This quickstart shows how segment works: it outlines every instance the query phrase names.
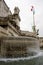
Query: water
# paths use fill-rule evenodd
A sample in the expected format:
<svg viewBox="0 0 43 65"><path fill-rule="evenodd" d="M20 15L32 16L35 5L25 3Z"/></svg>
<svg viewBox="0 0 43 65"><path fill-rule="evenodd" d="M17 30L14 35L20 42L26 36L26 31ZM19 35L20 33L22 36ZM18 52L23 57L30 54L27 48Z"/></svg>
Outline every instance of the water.
<svg viewBox="0 0 43 65"><path fill-rule="evenodd" d="M40 50L40 52L37 52L39 53L33 56L26 57L16 58L6 58L8 59L4 58L0 58L0 65L43 65L43 50Z"/></svg>
<svg viewBox="0 0 43 65"><path fill-rule="evenodd" d="M4 58L0 58L0 65L43 65L43 51L39 49L39 43L37 39L32 37L17 37L16 39L15 37L13 38L13 37L8 37L8 38L5 37L5 38L4 37L2 39L3 40L3 46L1 41L1 46L2 48L1 48L1 52L2 54L0 56L3 55L2 57L4 57ZM17 55L14 55L14 57L12 56L12 58L5 58L6 57L9 56L10 53L9 53L9 51L11 51L12 54L15 50L15 48L17 53L14 54L17 54ZM6 55L6 53L3 53L3 51L8 52L7 55ZM7 48L9 43L9 48ZM18 55L20 51L20 55ZM23 50L25 53L23 53ZM8 50L10 48L10 50ZM18 49L20 49L19 51ZM21 54L22 52L23 54ZM16 58L15 56L17 56ZM6 45L7 44L7 45ZM12 44L12 45L11 44ZM12 46L13 46L13 47ZM5 54L5 55L4 54ZM26 55L25 55L26 54ZM5 55L6 55L6 56ZM5 57L4 57L5 56Z"/></svg>

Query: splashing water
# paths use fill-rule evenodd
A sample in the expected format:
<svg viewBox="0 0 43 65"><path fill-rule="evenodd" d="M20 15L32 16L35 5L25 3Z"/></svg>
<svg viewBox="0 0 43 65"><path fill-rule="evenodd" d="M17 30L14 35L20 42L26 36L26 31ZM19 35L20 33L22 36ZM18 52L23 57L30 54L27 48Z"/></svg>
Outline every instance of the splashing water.
<svg viewBox="0 0 43 65"><path fill-rule="evenodd" d="M36 55L27 57L15 58L0 58L0 61L9 62L14 61L25 60L29 60L35 58L42 56L42 52L37 53Z"/></svg>

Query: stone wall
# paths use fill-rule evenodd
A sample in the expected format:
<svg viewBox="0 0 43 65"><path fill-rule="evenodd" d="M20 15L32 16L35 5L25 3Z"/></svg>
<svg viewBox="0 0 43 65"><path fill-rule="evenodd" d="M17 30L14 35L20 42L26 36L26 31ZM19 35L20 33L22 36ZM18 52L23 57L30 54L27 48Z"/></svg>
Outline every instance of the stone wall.
<svg viewBox="0 0 43 65"><path fill-rule="evenodd" d="M9 6L6 6L5 2L2 0L0 2L0 17L5 17L9 15L11 15L11 13L8 7Z"/></svg>
<svg viewBox="0 0 43 65"><path fill-rule="evenodd" d="M43 47L43 37L39 37L40 45L40 47Z"/></svg>

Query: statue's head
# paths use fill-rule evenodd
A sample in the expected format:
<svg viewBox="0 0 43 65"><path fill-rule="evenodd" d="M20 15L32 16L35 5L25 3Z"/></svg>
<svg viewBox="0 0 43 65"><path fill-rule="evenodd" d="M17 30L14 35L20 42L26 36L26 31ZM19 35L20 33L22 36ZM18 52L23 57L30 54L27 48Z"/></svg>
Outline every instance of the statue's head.
<svg viewBox="0 0 43 65"><path fill-rule="evenodd" d="M14 14L19 14L20 11L18 7L15 7L14 10Z"/></svg>

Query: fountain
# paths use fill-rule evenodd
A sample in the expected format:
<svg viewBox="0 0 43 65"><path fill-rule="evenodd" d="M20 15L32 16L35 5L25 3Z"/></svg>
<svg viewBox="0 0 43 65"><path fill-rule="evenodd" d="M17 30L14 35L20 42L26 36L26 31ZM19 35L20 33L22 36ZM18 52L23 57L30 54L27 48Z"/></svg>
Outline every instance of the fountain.
<svg viewBox="0 0 43 65"><path fill-rule="evenodd" d="M23 36L15 37L12 36L8 37L1 37L0 40L1 44L0 42L0 57L5 58L18 58L25 57L32 56L38 53L39 49L39 43L37 38L31 37L21 37Z"/></svg>
<svg viewBox="0 0 43 65"><path fill-rule="evenodd" d="M39 49L39 42L38 39L33 35L31 36L31 34L29 34L29 31L28 34L27 33L23 35L20 30L19 23L21 19L20 19L19 12L20 11L18 7L15 7L15 9L14 9L14 14L12 15L11 12L9 11L9 8L7 7L10 14L9 16L6 14L7 12L4 14L2 11L3 14L4 14L3 16L1 14L2 18L0 18L0 65L39 65L39 64L37 64L38 63L39 56L41 55L41 53ZM36 29L35 29L35 25L33 25L32 29L33 28L33 33L35 33L36 34ZM33 11L33 23L36 24L34 23L34 11L32 10ZM5 3L4 0L1 0L0 2L2 1L2 3L1 4ZM2 9L4 11L4 10L6 11L5 9L7 8L4 9L4 7L0 9L1 10ZM5 14L9 17L5 17ZM4 4L5 6L6 7L6 5ZM32 7L33 8L33 7ZM3 16L4 16L4 17ZM32 33L32 32L31 32ZM28 34L29 34L29 35Z"/></svg>
<svg viewBox="0 0 43 65"><path fill-rule="evenodd" d="M3 65L11 65L15 64L16 65L21 65L19 64L23 65L21 64L25 65L23 64L27 65L29 64L34 65L38 65L36 64L38 61L39 57L41 54L40 50L39 49L39 42L37 38L32 37L28 37L22 36L24 37L21 36L17 37L11 36L9 37L1 37L0 40L1 44L0 42L0 63L2 63L2 65L5 64ZM6 63L4 63L4 62L5 62Z"/></svg>

